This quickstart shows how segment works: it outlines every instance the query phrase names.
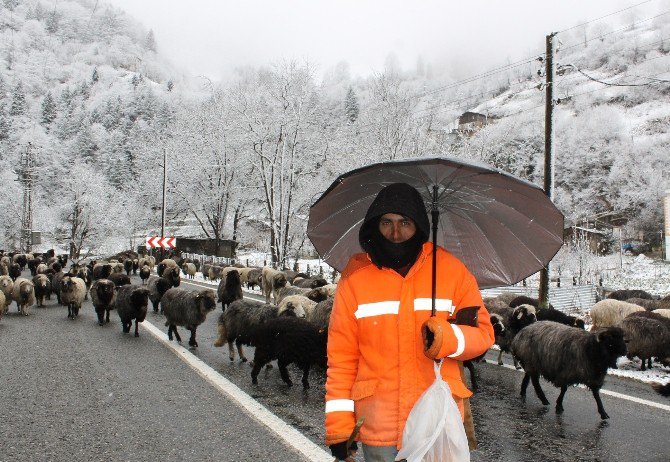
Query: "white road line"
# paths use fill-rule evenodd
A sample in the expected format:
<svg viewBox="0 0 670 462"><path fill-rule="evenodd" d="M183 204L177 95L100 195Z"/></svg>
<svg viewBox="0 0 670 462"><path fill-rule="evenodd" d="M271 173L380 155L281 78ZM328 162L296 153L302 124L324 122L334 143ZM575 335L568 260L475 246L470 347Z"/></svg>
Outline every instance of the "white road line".
<svg viewBox="0 0 670 462"><path fill-rule="evenodd" d="M297 430L269 411L266 407L259 403L238 387L229 381L211 367L176 342L169 341L167 335L150 322L146 320L139 325L146 330L174 352L179 357L221 392L229 397L248 412L251 416L267 427L290 446L302 454L310 461L332 462L333 458L330 454L310 440Z"/></svg>
<svg viewBox="0 0 670 462"><path fill-rule="evenodd" d="M652 401L647 400L627 395L601 388L599 393L606 395L633 402L645 405L667 411L670 411L670 406ZM507 368L514 371L523 372L523 370L517 370L514 366L507 364L503 364L502 368L503 367ZM496 361L485 359L486 363L498 365ZM583 385L579 385L577 387L586 389L587 387Z"/></svg>

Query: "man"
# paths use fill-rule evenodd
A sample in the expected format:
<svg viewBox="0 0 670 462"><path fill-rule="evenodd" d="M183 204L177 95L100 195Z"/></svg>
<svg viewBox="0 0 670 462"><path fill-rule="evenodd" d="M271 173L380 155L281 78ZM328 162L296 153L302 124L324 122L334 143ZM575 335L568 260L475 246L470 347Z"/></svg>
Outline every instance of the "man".
<svg viewBox="0 0 670 462"><path fill-rule="evenodd" d="M472 395L462 382L458 362L477 357L488 349L494 342L493 330L474 277L458 259L442 248L437 249L436 317L431 319L432 275L432 243L428 242L429 222L423 201L417 190L405 183L396 183L382 189L369 208L359 233L359 240L364 252L351 257L339 282L330 322L328 346L328 368L326 388L326 441L335 457L344 461L357 447L345 448L357 418L365 417L357 439L362 443L366 462L393 461L401 444L405 422L415 402L434 381L434 360L444 359L441 371L463 416L463 399ZM460 309L479 306L477 327L450 324Z"/></svg>

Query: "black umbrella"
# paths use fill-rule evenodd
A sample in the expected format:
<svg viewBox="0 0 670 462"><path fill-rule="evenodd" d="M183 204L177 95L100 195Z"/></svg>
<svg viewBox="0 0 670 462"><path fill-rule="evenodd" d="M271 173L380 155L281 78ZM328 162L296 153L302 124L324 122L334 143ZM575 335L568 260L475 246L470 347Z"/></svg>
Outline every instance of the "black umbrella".
<svg viewBox="0 0 670 462"><path fill-rule="evenodd" d="M339 271L343 270L351 255L362 251L358 239L358 233L368 208L380 190L389 184L403 182L415 187L423 197L432 218L433 243L442 246L460 259L474 275L481 289L514 284L543 268L559 250L563 242L563 216L540 187L483 163L449 158L422 158L380 163L353 170L338 177L316 202L311 206L307 234L324 261Z"/></svg>

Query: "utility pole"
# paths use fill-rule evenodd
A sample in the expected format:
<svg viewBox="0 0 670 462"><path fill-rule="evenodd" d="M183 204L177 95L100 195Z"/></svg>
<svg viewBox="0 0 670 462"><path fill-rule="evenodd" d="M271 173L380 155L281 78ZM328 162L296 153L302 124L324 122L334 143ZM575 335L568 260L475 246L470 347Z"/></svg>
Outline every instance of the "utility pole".
<svg viewBox="0 0 670 462"><path fill-rule="evenodd" d="M36 173L32 151L32 144L29 142L21 156L21 164L19 172L19 180L23 186L23 200L22 219L20 241L20 246L23 252L32 252L32 229L33 225L32 208L32 191Z"/></svg>
<svg viewBox="0 0 670 462"><path fill-rule="evenodd" d="M166 195L167 173L167 150L165 146L163 146L163 180L162 203L162 209L161 232L161 238L165 237L166 210ZM165 256L165 249L161 248L160 252L162 260Z"/></svg>
<svg viewBox="0 0 670 462"><path fill-rule="evenodd" d="M554 159L552 154L553 144L553 115L554 101L553 97L554 67L553 56L554 52L553 45L553 40L556 33L552 33L546 36L546 55L545 59L546 71L546 82L545 89L546 93L545 110L545 147L544 170L544 190L549 199L553 200L554 174ZM550 263L549 263L541 270L540 277L539 297L540 306L548 307L550 275Z"/></svg>

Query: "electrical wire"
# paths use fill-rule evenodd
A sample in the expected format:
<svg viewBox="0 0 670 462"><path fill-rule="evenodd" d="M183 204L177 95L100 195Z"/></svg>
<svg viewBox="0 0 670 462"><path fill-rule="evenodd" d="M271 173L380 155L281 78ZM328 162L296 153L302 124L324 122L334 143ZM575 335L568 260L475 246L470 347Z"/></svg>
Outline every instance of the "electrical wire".
<svg viewBox="0 0 670 462"><path fill-rule="evenodd" d="M647 0L620 10L616 11L594 19L588 21L581 24L564 29L555 33L558 34L571 30L578 28L603 19L620 13L637 7L647 3L649 3L653 0Z"/></svg>

